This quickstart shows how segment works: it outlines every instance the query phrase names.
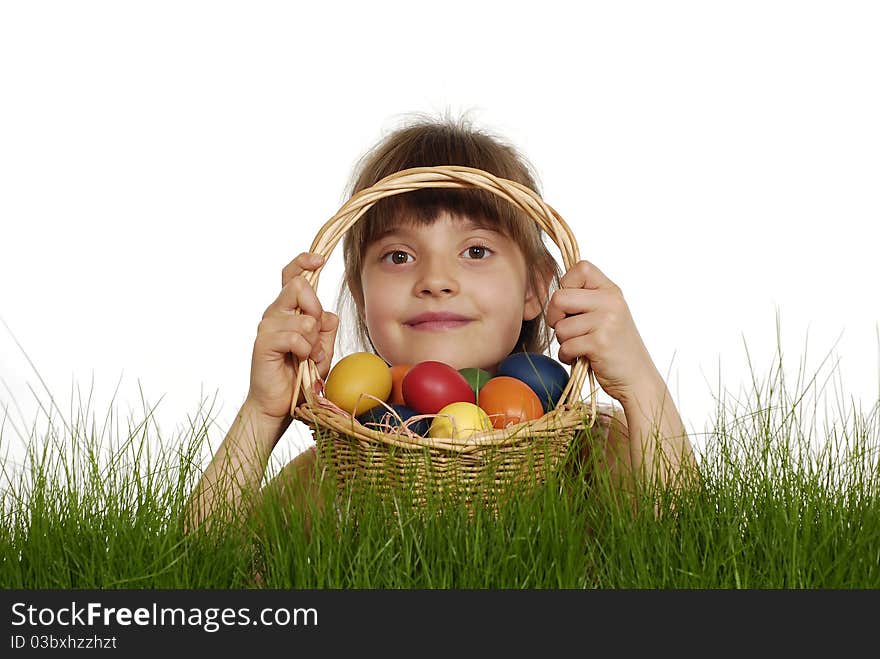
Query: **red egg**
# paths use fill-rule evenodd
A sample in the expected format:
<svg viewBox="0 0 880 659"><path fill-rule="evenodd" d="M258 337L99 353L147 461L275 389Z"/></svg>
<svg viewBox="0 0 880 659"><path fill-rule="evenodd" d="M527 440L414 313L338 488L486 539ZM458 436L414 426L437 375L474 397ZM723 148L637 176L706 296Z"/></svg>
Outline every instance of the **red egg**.
<svg viewBox="0 0 880 659"><path fill-rule="evenodd" d="M485 385L481 388L478 397L478 404L486 412L496 429L502 429L515 424L541 417L544 413L542 402L534 391L526 384L520 380L509 376L495 376L487 381Z"/></svg>
<svg viewBox="0 0 880 659"><path fill-rule="evenodd" d="M457 402L475 403L474 391L463 375L450 365L437 361L424 361L412 366L403 378L402 391L406 405L421 414L435 414L446 405Z"/></svg>

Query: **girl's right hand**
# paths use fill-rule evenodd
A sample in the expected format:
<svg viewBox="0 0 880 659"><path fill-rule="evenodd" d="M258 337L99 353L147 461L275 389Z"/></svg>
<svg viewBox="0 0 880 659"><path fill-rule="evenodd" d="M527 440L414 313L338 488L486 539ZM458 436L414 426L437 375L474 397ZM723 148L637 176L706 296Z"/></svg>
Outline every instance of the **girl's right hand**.
<svg viewBox="0 0 880 659"><path fill-rule="evenodd" d="M263 416L281 421L289 417L292 405L294 378L300 361L310 358L315 362L321 379L326 378L331 364L339 319L336 314L324 311L312 286L301 276L303 272L319 269L324 259L318 254L306 252L299 255L282 270L282 290L276 300L267 308L259 325L253 350L248 400ZM294 313L298 308L302 313Z"/></svg>

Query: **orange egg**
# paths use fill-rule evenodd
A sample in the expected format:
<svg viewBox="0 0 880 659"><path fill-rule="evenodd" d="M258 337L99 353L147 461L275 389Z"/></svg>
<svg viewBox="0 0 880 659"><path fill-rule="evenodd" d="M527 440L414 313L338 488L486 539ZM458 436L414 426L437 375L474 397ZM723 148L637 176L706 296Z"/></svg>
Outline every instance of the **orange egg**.
<svg viewBox="0 0 880 659"><path fill-rule="evenodd" d="M543 406L537 394L526 384L520 380L509 376L495 376L487 381L485 385L479 390L478 405L486 412L496 429L502 429L522 422L539 418L544 414Z"/></svg>
<svg viewBox="0 0 880 659"><path fill-rule="evenodd" d="M391 404L405 405L402 389L402 382L404 377L411 367L411 364L400 364L391 367L390 369L392 377L392 389L389 401L387 401Z"/></svg>

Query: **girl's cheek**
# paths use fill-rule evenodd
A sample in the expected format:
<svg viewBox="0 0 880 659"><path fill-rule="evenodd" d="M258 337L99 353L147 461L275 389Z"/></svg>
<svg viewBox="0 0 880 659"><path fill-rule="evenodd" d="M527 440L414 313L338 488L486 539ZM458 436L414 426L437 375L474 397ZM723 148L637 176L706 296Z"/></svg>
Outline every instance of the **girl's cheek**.
<svg viewBox="0 0 880 659"><path fill-rule="evenodd" d="M381 332L384 325L391 319L392 315L391 311L393 307L388 304L388 296L377 296L372 298L365 298L364 316L367 327L371 332Z"/></svg>

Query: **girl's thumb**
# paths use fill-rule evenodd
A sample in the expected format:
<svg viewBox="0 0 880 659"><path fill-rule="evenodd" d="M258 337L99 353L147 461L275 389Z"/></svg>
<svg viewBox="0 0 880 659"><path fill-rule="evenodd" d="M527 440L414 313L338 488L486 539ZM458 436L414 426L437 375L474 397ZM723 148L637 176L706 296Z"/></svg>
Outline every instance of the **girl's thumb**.
<svg viewBox="0 0 880 659"><path fill-rule="evenodd" d="M338 328L339 320L338 316L334 313L324 311L326 312L322 312L321 321L321 332L335 331Z"/></svg>

